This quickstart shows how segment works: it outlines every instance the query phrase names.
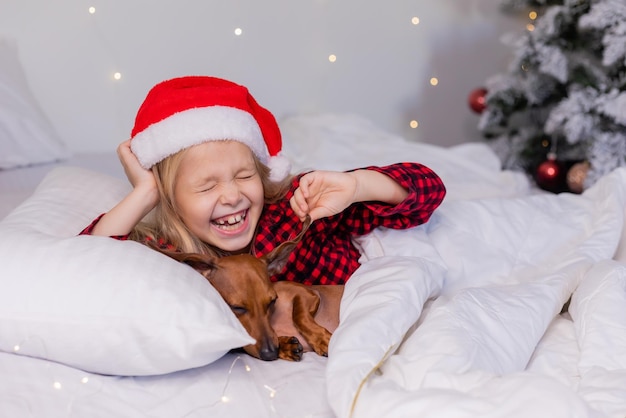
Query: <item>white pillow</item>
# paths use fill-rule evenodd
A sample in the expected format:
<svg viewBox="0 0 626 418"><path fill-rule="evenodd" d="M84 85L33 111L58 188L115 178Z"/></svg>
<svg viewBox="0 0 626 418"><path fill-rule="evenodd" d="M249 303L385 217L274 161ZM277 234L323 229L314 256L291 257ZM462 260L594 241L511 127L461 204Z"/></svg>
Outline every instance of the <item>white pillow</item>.
<svg viewBox="0 0 626 418"><path fill-rule="evenodd" d="M189 267L170 259L135 242L119 241L107 237L75 236L99 214L108 210L128 191L128 185L118 179L75 167L59 167L49 173L32 196L0 223L0 350L56 361L91 372L114 375L154 375L201 366L216 360L229 350L253 342L220 296L202 276Z"/></svg>
<svg viewBox="0 0 626 418"><path fill-rule="evenodd" d="M49 121L44 114L32 93L28 85L18 54L17 48L14 42L7 39L0 39L0 169L7 169L59 160L69 157L68 151Z"/></svg>

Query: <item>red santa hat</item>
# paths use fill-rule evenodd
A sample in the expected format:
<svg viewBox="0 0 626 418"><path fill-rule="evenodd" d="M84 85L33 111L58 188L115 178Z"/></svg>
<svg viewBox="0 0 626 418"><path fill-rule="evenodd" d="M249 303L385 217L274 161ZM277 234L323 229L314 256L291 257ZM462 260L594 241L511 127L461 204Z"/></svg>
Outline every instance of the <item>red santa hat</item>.
<svg viewBox="0 0 626 418"><path fill-rule="evenodd" d="M189 147L209 141L224 140L236 140L248 146L260 161L271 169L270 176L271 180L282 180L289 174L290 167L289 160L280 154L282 144L280 130L274 117L269 111L258 104L245 87L223 79L205 76L187 76L164 81L152 88L137 113L134 127L131 134L131 149L143 167L148 168L167 157Z"/></svg>

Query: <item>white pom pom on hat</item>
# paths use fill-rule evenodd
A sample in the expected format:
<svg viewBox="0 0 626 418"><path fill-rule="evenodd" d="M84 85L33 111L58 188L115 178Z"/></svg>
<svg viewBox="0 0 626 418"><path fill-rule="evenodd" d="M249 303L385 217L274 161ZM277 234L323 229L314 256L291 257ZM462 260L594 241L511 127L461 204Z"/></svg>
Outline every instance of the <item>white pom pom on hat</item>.
<svg viewBox="0 0 626 418"><path fill-rule="evenodd" d="M277 181L283 179L289 174L290 164L287 158L281 155L282 142L280 130L274 116L266 109L260 106L245 87L223 79L206 76L185 76L164 81L154 86L149 92L137 113L134 127L131 134L131 149L143 167L148 168L167 157L194 145L217 140L235 140L246 144L261 162L270 168L270 179Z"/></svg>

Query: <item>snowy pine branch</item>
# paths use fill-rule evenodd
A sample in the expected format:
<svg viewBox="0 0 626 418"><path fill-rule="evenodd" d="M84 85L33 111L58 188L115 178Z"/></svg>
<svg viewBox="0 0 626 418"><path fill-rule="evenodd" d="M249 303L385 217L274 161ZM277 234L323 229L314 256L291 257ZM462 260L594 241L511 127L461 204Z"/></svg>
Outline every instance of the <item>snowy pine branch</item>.
<svg viewBox="0 0 626 418"><path fill-rule="evenodd" d="M557 150L558 158L564 161L588 161L590 168L585 185L589 186L602 176L619 166L626 166L626 0L503 0L503 6L510 10L541 8L540 16L534 23L534 30L530 30L513 42L507 42L513 48L513 58L508 73L493 76L487 80L486 108L481 115L478 125L506 168L523 169L531 173L546 157L547 152Z"/></svg>

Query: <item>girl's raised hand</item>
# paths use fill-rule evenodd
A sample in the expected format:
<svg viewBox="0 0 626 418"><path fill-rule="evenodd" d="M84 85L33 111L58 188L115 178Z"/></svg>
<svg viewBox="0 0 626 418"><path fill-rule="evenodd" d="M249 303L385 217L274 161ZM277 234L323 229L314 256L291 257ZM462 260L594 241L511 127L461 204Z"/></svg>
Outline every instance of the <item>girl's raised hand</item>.
<svg viewBox="0 0 626 418"><path fill-rule="evenodd" d="M140 187L149 190L157 191L157 184L152 171L142 167L130 147L131 140L130 139L123 142L118 146L117 151L118 157L124 169L127 178L134 188Z"/></svg>
<svg viewBox="0 0 626 418"><path fill-rule="evenodd" d="M355 202L358 184L355 176L350 172L314 171L301 176L299 186L290 200L290 204L296 215L302 219L308 214L314 220L334 215L342 211Z"/></svg>
<svg viewBox="0 0 626 418"><path fill-rule="evenodd" d="M130 193L108 212L103 215L92 230L92 235L112 236L125 235L129 234L141 219L153 209L158 204L159 193L156 180L151 170L143 169L130 147L130 139L120 144L117 149L118 156L128 179L133 187Z"/></svg>

